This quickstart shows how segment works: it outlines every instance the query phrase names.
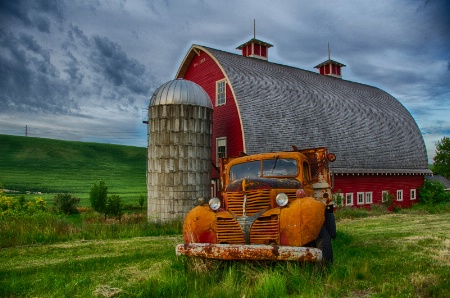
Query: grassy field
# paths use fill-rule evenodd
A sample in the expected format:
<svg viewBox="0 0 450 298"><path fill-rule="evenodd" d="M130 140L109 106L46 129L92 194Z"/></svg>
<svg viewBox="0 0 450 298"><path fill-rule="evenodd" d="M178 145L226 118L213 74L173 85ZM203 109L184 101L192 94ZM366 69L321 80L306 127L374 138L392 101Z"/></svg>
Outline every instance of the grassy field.
<svg viewBox="0 0 450 298"><path fill-rule="evenodd" d="M89 206L89 191L93 184L101 180L105 181L110 194L119 194L125 203L137 205L139 195L146 195L146 170L147 148L95 143L78 142L16 136L0 135L0 186L6 189L19 191L16 195L29 192L42 192L44 199L52 199L55 193L71 193L82 199L79 206Z"/></svg>
<svg viewBox="0 0 450 298"><path fill-rule="evenodd" d="M208 272L191 272L192 265L183 258L176 258L174 250L175 245L182 242L181 236L132 237L128 239L80 240L41 245L29 245L0 249L0 296L61 297L237 297L450 297L450 226L449 213L428 214L424 212L404 211L406 212L358 219L344 219L337 222L338 235L333 244L335 262L324 270L311 264L282 263L270 264L240 263L236 262L217 264Z"/></svg>
<svg viewBox="0 0 450 298"><path fill-rule="evenodd" d="M273 264L229 262L216 263L206 272L191 271L199 263L175 257L175 245L182 242L180 221L169 224L149 223L145 218L145 209L125 214L121 222L114 218L107 218L87 208L80 208L81 214L68 216L47 211L37 211L29 214L17 212L0 218L0 297L262 297L450 297L450 204L440 206L420 206L388 214L379 207L369 211L362 209L342 209L337 212L338 237L333 243L334 263L324 270L314 264L280 263ZM0 186L20 192L11 194L17 196L28 191L35 192L49 201L57 193L71 193L81 198L81 206L89 206L89 190L96 181L104 180L111 194L119 194L125 203L137 206L139 195L145 195L146 148L92 143L85 143L0 135Z"/></svg>

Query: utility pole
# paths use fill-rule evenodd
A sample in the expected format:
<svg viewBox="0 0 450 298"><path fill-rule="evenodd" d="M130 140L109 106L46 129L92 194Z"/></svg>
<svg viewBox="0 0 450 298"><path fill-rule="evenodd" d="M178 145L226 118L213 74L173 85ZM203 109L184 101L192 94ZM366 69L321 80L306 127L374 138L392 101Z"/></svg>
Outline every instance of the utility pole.
<svg viewBox="0 0 450 298"><path fill-rule="evenodd" d="M25 131L25 136L28 136L28 129L26 124Z"/></svg>

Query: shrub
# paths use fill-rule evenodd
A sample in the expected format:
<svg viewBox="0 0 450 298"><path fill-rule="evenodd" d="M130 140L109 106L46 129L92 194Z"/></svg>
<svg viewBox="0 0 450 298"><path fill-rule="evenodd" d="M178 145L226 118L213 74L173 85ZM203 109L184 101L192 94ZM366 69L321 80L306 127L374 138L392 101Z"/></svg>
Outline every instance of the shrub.
<svg viewBox="0 0 450 298"><path fill-rule="evenodd" d="M106 218L106 206L107 196L108 192L107 187L104 181L100 181L99 185L98 186L95 182L89 193L90 198L90 202L93 209L98 212L101 213L105 214L105 220Z"/></svg>
<svg viewBox="0 0 450 298"><path fill-rule="evenodd" d="M54 197L54 201L53 203L57 211L61 212L68 215L73 214L78 214L77 206L80 201L80 198L76 198L70 194L66 193L64 194L58 194Z"/></svg>
<svg viewBox="0 0 450 298"><path fill-rule="evenodd" d="M47 203L43 198L39 197L34 197L34 201L27 202L23 196L18 199L12 196L7 196L0 192L0 215L5 216L17 214L26 214L31 215L37 212L43 212L47 211L46 205Z"/></svg>
<svg viewBox="0 0 450 298"><path fill-rule="evenodd" d="M146 197L144 195L140 195L139 200L139 204L141 211L143 211L143 207L144 207L146 201Z"/></svg>
<svg viewBox="0 0 450 298"><path fill-rule="evenodd" d="M123 208L123 204L121 199L119 195L112 195L107 198L106 209L105 215L108 214L115 216L116 216L120 219L118 220L121 221L121 219Z"/></svg>
<svg viewBox="0 0 450 298"><path fill-rule="evenodd" d="M424 204L433 204L446 203L450 202L450 192L446 192L443 185L438 181L434 181L426 180L422 186L419 190L420 198L419 203Z"/></svg>
<svg viewBox="0 0 450 298"><path fill-rule="evenodd" d="M338 190L337 192L333 194L333 199L336 205L336 207L343 207L344 205L344 198L342 192L341 194L341 190Z"/></svg>
<svg viewBox="0 0 450 298"><path fill-rule="evenodd" d="M387 208L389 208L393 205L394 197L389 191L383 193L382 201L382 205Z"/></svg>

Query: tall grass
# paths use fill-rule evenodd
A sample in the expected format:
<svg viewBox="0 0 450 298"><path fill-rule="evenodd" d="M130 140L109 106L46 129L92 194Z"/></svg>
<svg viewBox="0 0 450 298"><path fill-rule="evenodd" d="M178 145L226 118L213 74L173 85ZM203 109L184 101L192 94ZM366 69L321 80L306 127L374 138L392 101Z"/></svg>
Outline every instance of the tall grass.
<svg viewBox="0 0 450 298"><path fill-rule="evenodd" d="M136 237L126 239L78 240L37 245L5 248L0 250L0 296L41 296L52 297L71 296L94 297L296 297L450 297L450 263L449 254L450 223L447 212L432 214L425 212L420 214L412 213L396 213L352 219L343 219L337 222L338 235L333 243L334 263L325 269L314 264L303 264L288 262L265 263L245 262L220 262L205 272L193 271L189 259L175 256L175 245L182 242L182 235L168 236Z"/></svg>
<svg viewBox="0 0 450 298"><path fill-rule="evenodd" d="M180 234L182 224L181 220L173 221L168 223L148 222L145 216L141 214L125 214L120 223L115 219L104 220L102 215L94 212L86 212L81 214L68 216L66 215L57 215L47 212L38 212L32 215L22 214L15 214L0 218L0 248L26 245L55 243L73 240L87 240L122 239L136 237L167 235L173 235Z"/></svg>

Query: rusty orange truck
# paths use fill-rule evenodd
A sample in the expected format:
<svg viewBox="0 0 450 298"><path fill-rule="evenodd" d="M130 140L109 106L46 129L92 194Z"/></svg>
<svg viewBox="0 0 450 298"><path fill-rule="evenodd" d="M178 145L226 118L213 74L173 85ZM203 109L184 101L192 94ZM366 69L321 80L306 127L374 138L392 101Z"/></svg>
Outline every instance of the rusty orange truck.
<svg viewBox="0 0 450 298"><path fill-rule="evenodd" d="M221 198L210 198L208 205L203 200L186 215L183 226L184 244L176 245L176 254L209 259L236 260L269 260L306 261L328 263L333 261L331 240L336 234L336 229L331 191L331 179L328 164L336 159L326 148L298 150L295 146L293 151L255 154L232 158L224 158L220 160Z"/></svg>

